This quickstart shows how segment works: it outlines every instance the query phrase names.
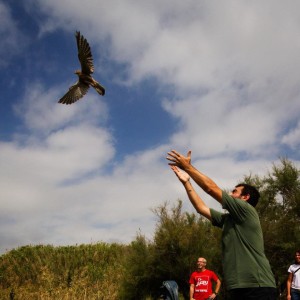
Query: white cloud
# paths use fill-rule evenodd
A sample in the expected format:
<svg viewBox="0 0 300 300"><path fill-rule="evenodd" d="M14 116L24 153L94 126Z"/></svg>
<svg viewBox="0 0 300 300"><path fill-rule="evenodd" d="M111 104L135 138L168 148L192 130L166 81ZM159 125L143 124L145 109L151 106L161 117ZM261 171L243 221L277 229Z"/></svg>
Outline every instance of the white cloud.
<svg viewBox="0 0 300 300"><path fill-rule="evenodd" d="M2 2L0 2L0 37L1 41L0 54L0 67L6 67L10 62L14 55L20 52L23 48L19 45L22 45L27 42L24 37L20 33L17 27L17 22L13 18L10 11L9 7Z"/></svg>
<svg viewBox="0 0 300 300"><path fill-rule="evenodd" d="M77 26L97 43L106 43L112 59L128 65L128 81L138 82L149 76L154 76L162 85L171 86L175 92L180 92L183 100L194 98L194 104L190 103L191 107L182 106L182 111L178 114L184 123L189 123L186 117L191 110L197 112L188 119L195 119L199 112L198 107L203 106L206 114L210 110L210 129L214 132L220 132L220 122L223 129L228 124L228 132L224 132L225 136L235 135L239 126L253 134L252 144L254 148L263 148L273 143L278 143L277 135L281 128L299 115L298 97L300 92L298 82L300 75L300 63L298 57L300 42L296 38L300 24L297 12L300 5L296 2L291 2L288 8L286 4L279 1L262 3L258 1L229 1L222 3L212 1L208 3L188 1L183 4L178 1L160 3L156 2L137 2L129 1L91 1L83 12L81 1L53 1L49 2L37 1L42 9L48 16L47 20L72 31ZM237 136L234 143L243 142ZM283 114L283 109L289 113ZM115 74L116 81L119 75Z"/></svg>
<svg viewBox="0 0 300 300"><path fill-rule="evenodd" d="M297 147L299 147L300 141L300 122L298 122L298 124L293 128L290 131L289 130L287 134L283 135L282 140L283 143L288 145L296 150Z"/></svg>
<svg viewBox="0 0 300 300"><path fill-rule="evenodd" d="M52 130L56 130L65 126L83 123L95 125L104 125L108 118L108 111L106 103L102 99L94 95L92 89L89 92L89 98L85 97L81 99L74 105L67 105L57 104L57 102L68 89L68 86L46 90L41 83L33 82L27 88L22 103L14 107L16 112L24 122L27 128L36 132L49 134Z"/></svg>
<svg viewBox="0 0 300 300"><path fill-rule="evenodd" d="M184 199L185 208L192 210L181 185L169 169L165 160L166 152L173 148L185 152L192 148L194 164L215 180L223 188L230 188L250 172L254 174L264 174L278 156L285 156L280 147L285 144L293 150L299 145L299 94L300 62L298 58L300 43L298 36L300 24L298 14L300 3L293 1L288 4L281 1L228 1L224 2L214 1L89 1L88 5L78 0L62 0L44 1L32 0L27 6L28 11L43 12L44 18L39 20L41 37L57 29L69 30L71 38L75 30L80 30L91 42L94 54L105 48L107 59L127 66L127 84L137 84L146 78L153 77L157 80L157 88L174 94L174 98L162 100L162 107L178 121L178 130L166 140L164 145L128 155L116 162L115 158L122 149L116 148L113 134L107 122L110 118L109 103L91 92L88 97L71 106L60 105L55 102L67 91L68 86L45 87L41 82L34 80L24 93L24 101L14 108L25 124L11 142L2 142L0 149L1 164L0 179L2 224L0 234L7 248L26 243L50 243L59 244L80 243L101 240L128 242L134 237L139 228L150 237L153 232L155 220L150 209L167 201L175 202L179 198ZM7 27L16 30L15 24L2 4L2 12L6 11ZM117 72L110 80L116 82L125 79ZM219 207L211 198L204 196L209 205ZM93 55L97 64L98 55Z"/></svg>

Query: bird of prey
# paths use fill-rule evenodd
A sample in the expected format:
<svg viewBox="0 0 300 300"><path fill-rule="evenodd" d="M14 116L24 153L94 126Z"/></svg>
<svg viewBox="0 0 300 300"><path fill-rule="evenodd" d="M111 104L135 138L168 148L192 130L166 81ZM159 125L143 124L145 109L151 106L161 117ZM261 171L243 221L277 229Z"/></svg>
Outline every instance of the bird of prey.
<svg viewBox="0 0 300 300"><path fill-rule="evenodd" d="M79 31L76 31L75 37L76 37L78 52L78 56L81 66L81 70L76 70L74 74L77 74L79 78L77 82L69 88L69 91L57 102L64 104L71 104L75 102L81 98L87 93L90 86L92 86L100 95L104 96L105 92L105 88L98 83L91 75L94 71L93 60L91 50L89 44L85 38L81 35Z"/></svg>

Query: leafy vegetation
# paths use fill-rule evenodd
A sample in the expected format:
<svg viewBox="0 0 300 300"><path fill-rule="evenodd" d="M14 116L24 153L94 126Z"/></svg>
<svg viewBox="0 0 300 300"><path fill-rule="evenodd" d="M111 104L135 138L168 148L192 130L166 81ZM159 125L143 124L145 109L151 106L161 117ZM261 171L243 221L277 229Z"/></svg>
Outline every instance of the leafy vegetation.
<svg viewBox="0 0 300 300"><path fill-rule="evenodd" d="M147 240L142 233L138 233L135 239L128 245L99 243L97 244L62 247L54 247L49 245L27 246L12 250L0 257L0 299L81 299L122 300L139 299L143 300L158 299L162 282L166 280L175 280L179 285L180 299L188 299L188 281L190 273L194 270L196 260L200 255L208 259L208 268L214 270L222 280L221 242L221 231L200 216L193 213L183 212L182 201L178 200L172 208L167 202L153 209L157 222L153 240ZM270 173L263 177L248 175L242 181L258 186L261 192L261 199L257 207L264 233L266 254L269 259L278 283L278 285L285 280L288 266L293 262L294 253L300 243L300 188L299 171L288 159L281 159L280 165L273 165ZM223 284L219 300L226 299L226 292Z"/></svg>
<svg viewBox="0 0 300 300"><path fill-rule="evenodd" d="M64 247L42 246L29 246L21 247L2 256L0 262L0 284L1 292L0 299L105 299L117 299L118 284L123 270L119 268L122 266L127 247L123 245L99 243L94 245L84 245Z"/></svg>

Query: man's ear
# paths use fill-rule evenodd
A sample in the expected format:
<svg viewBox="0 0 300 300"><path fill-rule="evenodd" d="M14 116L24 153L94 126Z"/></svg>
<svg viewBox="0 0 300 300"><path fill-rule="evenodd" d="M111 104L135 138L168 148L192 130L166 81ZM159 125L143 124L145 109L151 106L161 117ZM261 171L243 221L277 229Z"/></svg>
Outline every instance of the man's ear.
<svg viewBox="0 0 300 300"><path fill-rule="evenodd" d="M243 197L243 200L248 201L250 198L250 194L248 194L240 196Z"/></svg>

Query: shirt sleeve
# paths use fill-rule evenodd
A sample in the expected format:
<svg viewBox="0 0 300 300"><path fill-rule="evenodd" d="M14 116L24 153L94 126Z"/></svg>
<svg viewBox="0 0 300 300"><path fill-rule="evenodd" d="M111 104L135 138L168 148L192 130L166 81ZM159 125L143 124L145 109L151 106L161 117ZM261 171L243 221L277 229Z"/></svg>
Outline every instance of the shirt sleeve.
<svg viewBox="0 0 300 300"><path fill-rule="evenodd" d="M213 281L217 282L218 278L219 279L217 275L213 272L212 271L212 276L210 277L214 280Z"/></svg>
<svg viewBox="0 0 300 300"><path fill-rule="evenodd" d="M189 280L189 284L194 284L194 275L193 277L194 273L192 273Z"/></svg>
<svg viewBox="0 0 300 300"><path fill-rule="evenodd" d="M222 228L222 227L224 223L224 214L211 208L210 207L211 219L212 225L218 227Z"/></svg>

